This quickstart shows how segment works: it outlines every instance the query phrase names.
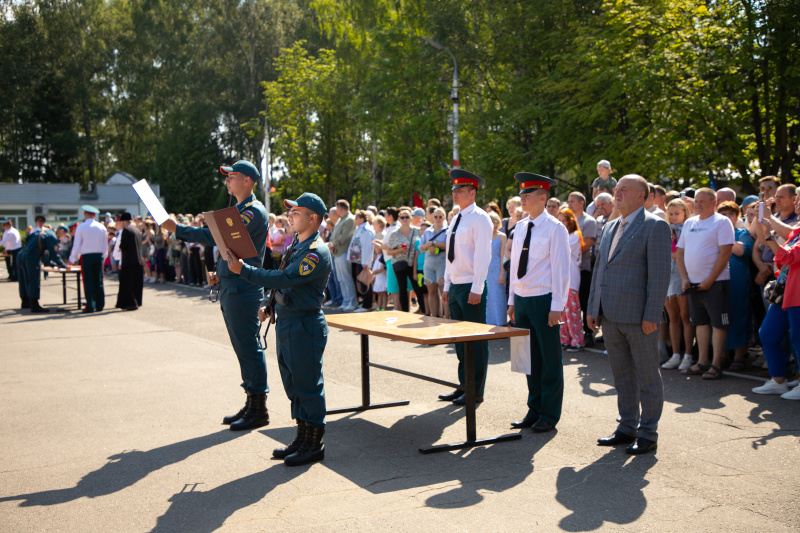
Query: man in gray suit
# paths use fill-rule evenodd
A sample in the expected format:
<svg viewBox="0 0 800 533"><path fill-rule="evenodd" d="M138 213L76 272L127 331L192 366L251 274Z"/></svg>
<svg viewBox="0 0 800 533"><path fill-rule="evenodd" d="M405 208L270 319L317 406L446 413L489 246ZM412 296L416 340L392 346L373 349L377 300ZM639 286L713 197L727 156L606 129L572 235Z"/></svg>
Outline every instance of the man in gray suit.
<svg viewBox="0 0 800 533"><path fill-rule="evenodd" d="M339 219L334 228L329 240L328 245L332 253L336 275L341 290L343 301L340 309L345 312L351 312L357 308L357 297L347 253L348 248L355 231L355 217L350 211L350 206L347 200L341 199L336 202L336 209Z"/></svg>
<svg viewBox="0 0 800 533"><path fill-rule="evenodd" d="M649 190L648 182L639 175L628 175L619 180L614 196L614 203L621 216L606 225L593 275L587 313L589 326L596 331L602 320L603 334L618 395L618 426L613 435L598 440L598 445L605 446L628 444L627 453L637 455L654 451L657 446L657 427L663 408L663 385L658 364L657 335L658 324L662 321L662 311L670 279L671 255L670 228L665 221L643 209Z"/></svg>

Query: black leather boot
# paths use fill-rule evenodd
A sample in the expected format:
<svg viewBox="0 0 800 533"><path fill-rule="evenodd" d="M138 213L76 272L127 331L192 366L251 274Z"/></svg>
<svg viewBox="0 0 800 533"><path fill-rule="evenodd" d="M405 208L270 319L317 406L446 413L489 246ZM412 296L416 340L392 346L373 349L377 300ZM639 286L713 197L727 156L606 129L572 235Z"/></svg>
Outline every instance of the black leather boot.
<svg viewBox="0 0 800 533"><path fill-rule="evenodd" d="M298 466L313 462L322 460L324 457L324 445L322 440L325 430L325 426L306 422L305 436L303 442L298 450L284 459L284 463L288 466Z"/></svg>
<svg viewBox="0 0 800 533"><path fill-rule="evenodd" d="M268 411L266 405L266 394L254 394L248 393L249 401L249 406L241 418L230 425L230 430L237 431L252 429L268 425L269 421Z"/></svg>
<svg viewBox="0 0 800 533"><path fill-rule="evenodd" d="M273 452L273 457L280 459L283 459L299 450L305 439L306 423L298 418L297 423L297 431L296 436L293 442L287 446L282 448L276 448Z"/></svg>
<svg viewBox="0 0 800 533"><path fill-rule="evenodd" d="M31 308L31 304L29 299L22 299L21 304L21 309L29 309Z"/></svg>
<svg viewBox="0 0 800 533"><path fill-rule="evenodd" d="M223 425L229 425L234 422L242 418L245 413L249 407L251 402L250 399L249 393L246 397L246 402L243 408L239 410L236 414L223 417Z"/></svg>
<svg viewBox="0 0 800 533"><path fill-rule="evenodd" d="M39 305L38 300L39 299L31 299L30 301L31 309L31 313L48 313L51 311L48 309L44 308Z"/></svg>

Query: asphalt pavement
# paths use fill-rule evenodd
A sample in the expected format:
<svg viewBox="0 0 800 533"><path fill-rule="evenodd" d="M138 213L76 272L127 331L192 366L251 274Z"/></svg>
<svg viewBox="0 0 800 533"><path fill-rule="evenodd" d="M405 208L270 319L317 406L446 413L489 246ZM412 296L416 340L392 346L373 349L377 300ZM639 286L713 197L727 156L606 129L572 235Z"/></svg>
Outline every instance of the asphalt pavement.
<svg viewBox="0 0 800 533"><path fill-rule="evenodd" d="M206 290L170 284L145 285L144 306L134 313L113 309L117 290L114 277L106 277L106 310L89 316L78 312L73 280L64 306L60 275L43 281L41 304L63 310L42 316L20 309L16 283L0 282L0 532L21 532L478 531L800 531L800 403L752 393L753 381L730 376L710 382L664 370L666 400L657 453L636 457L595 444L615 429L616 399L610 370L603 354L588 352L564 353L565 392L563 414L555 432L538 435L523 429L521 440L425 456L418 449L432 444L457 442L465 439L464 409L436 400L445 387L373 368L371 383L372 402L410 400L410 405L328 417L325 457L321 463L291 469L270 456L272 449L292 441L294 429L277 367L272 331L267 346L270 426L238 434L221 425L222 416L236 412L244 402L236 360L217 304L209 302ZM524 416L527 392L524 376L510 372L509 341L491 341L486 401L477 408L477 438L513 433L508 423ZM329 335L323 368L329 409L360 404L359 335L332 329ZM371 360L447 380L455 380L456 360L453 346L423 347L381 339L371 339Z"/></svg>

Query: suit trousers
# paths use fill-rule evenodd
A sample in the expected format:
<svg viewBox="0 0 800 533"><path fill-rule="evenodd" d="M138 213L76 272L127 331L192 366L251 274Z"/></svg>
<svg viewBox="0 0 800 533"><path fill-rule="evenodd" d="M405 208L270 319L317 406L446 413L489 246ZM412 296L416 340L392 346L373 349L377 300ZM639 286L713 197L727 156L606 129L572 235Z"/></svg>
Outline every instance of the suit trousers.
<svg viewBox="0 0 800 533"><path fill-rule="evenodd" d="M559 326L548 327L548 317L552 300L551 293L542 296L524 297L515 295L514 302L516 327L530 330L531 374L527 376L528 394L527 405L529 409L528 416L535 419L542 419L555 426L559 421L562 409L564 382L562 357Z"/></svg>
<svg viewBox="0 0 800 533"><path fill-rule="evenodd" d="M338 256L334 256L334 267L336 271L336 278L339 283L339 287L342 295L342 307L357 307L357 298L351 270L351 264L347 257L347 252Z"/></svg>
<svg viewBox="0 0 800 533"><path fill-rule="evenodd" d="M602 322L603 335L618 397L618 425L617 430L626 435L642 437L657 442L657 427L663 410L664 394L657 347L658 335L656 331L646 336L642 331L641 323L627 323L615 322L603 317Z"/></svg>
<svg viewBox="0 0 800 533"><path fill-rule="evenodd" d="M472 284L451 284L449 291L449 307L451 319L486 324L487 284L484 285L480 304L473 305L467 303ZM474 356L476 395L480 398L484 393L488 363L488 341L474 341ZM458 374L459 384L463 387L465 383L464 348L464 343L455 343L458 362Z"/></svg>
<svg viewBox="0 0 800 533"><path fill-rule="evenodd" d="M104 307L105 301L102 266L103 258L101 253L90 253L81 255L81 264L84 283L86 302L86 308L90 311L102 311Z"/></svg>

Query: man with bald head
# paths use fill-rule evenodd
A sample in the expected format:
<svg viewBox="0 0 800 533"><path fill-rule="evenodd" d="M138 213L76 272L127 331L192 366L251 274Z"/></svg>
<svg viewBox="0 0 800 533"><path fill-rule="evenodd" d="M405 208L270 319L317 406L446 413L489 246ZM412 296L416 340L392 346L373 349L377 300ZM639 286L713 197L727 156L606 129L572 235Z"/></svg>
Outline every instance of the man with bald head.
<svg viewBox="0 0 800 533"><path fill-rule="evenodd" d="M625 452L635 455L651 452L657 448L657 427L663 408L664 393L659 366L656 331L662 319L662 311L669 283L671 266L671 237L669 225L663 220L645 209L644 205L650 192L648 183L639 175L627 175L619 180L614 195L614 204L620 216L606 225L593 273L587 312L588 325L595 331L601 324L618 396L618 427L612 435L598 440L600 446L629 445Z"/></svg>
<svg viewBox="0 0 800 533"><path fill-rule="evenodd" d="M717 207L724 202L729 201L736 203L736 194L734 190L726 187L716 191L716 197Z"/></svg>

